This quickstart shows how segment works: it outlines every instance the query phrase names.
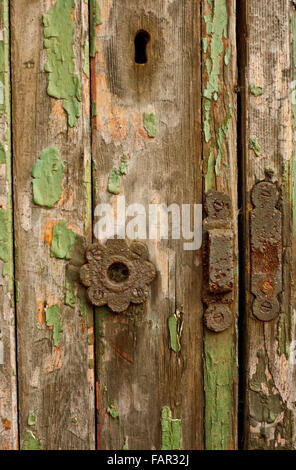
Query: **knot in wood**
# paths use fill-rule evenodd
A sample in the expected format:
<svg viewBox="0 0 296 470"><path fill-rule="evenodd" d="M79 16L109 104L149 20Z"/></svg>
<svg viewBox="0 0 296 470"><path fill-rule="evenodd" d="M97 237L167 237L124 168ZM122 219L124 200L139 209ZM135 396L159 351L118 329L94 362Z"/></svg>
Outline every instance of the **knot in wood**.
<svg viewBox="0 0 296 470"><path fill-rule="evenodd" d="M148 259L148 251L146 246L143 242L135 241L129 245L125 240L111 239L104 245L98 242L93 244L86 249L86 256L88 263L82 266L80 270L80 277L83 284L88 287L87 292L88 297L91 303L96 306L100 306L107 305L113 312L118 313L125 311L129 307L130 303L139 304L143 303L147 299L149 292L148 287L155 277L156 273L155 267Z"/></svg>

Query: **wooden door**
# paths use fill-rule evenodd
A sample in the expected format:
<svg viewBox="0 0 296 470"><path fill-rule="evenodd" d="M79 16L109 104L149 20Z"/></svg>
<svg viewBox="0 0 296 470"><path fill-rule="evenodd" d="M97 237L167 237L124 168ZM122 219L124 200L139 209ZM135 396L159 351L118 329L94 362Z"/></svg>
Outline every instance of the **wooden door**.
<svg viewBox="0 0 296 470"><path fill-rule="evenodd" d="M0 448L5 449L217 449L221 450L294 448L295 385L294 294L294 215L295 25L295 4L283 0L238 2L231 0L0 0Z"/></svg>

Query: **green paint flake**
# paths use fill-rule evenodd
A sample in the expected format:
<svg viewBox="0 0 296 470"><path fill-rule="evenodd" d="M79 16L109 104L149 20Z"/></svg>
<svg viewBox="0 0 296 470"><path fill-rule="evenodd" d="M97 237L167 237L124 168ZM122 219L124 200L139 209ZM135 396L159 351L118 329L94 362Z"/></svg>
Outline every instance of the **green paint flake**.
<svg viewBox="0 0 296 470"><path fill-rule="evenodd" d="M114 404L111 404L107 409L107 413L115 420L119 422L119 413Z"/></svg>
<svg viewBox="0 0 296 470"><path fill-rule="evenodd" d="M215 0L213 10L213 18L210 14L204 17L207 27L207 34L211 35L210 46L210 55L212 66L209 74L206 88L203 96L211 100L214 94L217 94L219 90L220 57L223 52L224 48L223 38L227 39L228 18L226 0Z"/></svg>
<svg viewBox="0 0 296 470"><path fill-rule="evenodd" d="M3 209L0 209L0 260L2 260L4 264L3 265L3 275L4 277L7 273L8 267L7 268L8 258L8 219L7 210Z"/></svg>
<svg viewBox="0 0 296 470"><path fill-rule="evenodd" d="M74 243L76 238L76 234L72 230L67 228L66 222L65 220L61 220L58 225L54 225L53 230L53 234L51 247L50 251L51 257L62 259L71 259L71 248Z"/></svg>
<svg viewBox="0 0 296 470"><path fill-rule="evenodd" d="M73 308L75 307L76 301L75 293L73 287L72 280L67 277L66 276L65 300L65 304Z"/></svg>
<svg viewBox="0 0 296 470"><path fill-rule="evenodd" d="M263 88L252 83L249 87L250 93L257 97L262 95L264 94L264 90Z"/></svg>
<svg viewBox="0 0 296 470"><path fill-rule="evenodd" d="M58 346L60 341L60 335L62 331L60 319L60 307L57 305L53 305L53 306L46 308L46 323L48 327L53 327L53 340L54 346Z"/></svg>
<svg viewBox="0 0 296 470"><path fill-rule="evenodd" d="M75 72L73 47L74 43L74 24L71 17L72 11L75 6L75 0L57 0L56 2L43 17L44 29L44 36L45 38L44 45L47 50L48 60L45 67L45 71L49 73L49 80L47 92L49 96L63 100L63 107L68 115L68 123L70 127L76 126L76 120L80 115L81 101L82 97L81 82L78 76Z"/></svg>
<svg viewBox="0 0 296 470"><path fill-rule="evenodd" d="M231 54L231 52L229 48L227 48L225 52L224 60L224 64L227 66L229 63L230 58Z"/></svg>
<svg viewBox="0 0 296 470"><path fill-rule="evenodd" d="M26 431L23 443L23 450L41 450L42 448L40 441L37 439L31 430L26 430Z"/></svg>
<svg viewBox="0 0 296 470"><path fill-rule="evenodd" d="M77 424L78 420L77 417L73 417L72 419L72 423L75 424Z"/></svg>
<svg viewBox="0 0 296 470"><path fill-rule="evenodd" d="M121 158L121 164L120 162L119 170L121 175L127 175L128 171L127 158L125 155Z"/></svg>
<svg viewBox="0 0 296 470"><path fill-rule="evenodd" d="M5 77L4 79L5 71L5 45L3 40L1 40L0 43L0 117L3 114L5 105L4 95L5 83L4 85Z"/></svg>
<svg viewBox="0 0 296 470"><path fill-rule="evenodd" d="M96 103L92 98L91 103L91 116L94 117L98 114L97 113Z"/></svg>
<svg viewBox="0 0 296 470"><path fill-rule="evenodd" d="M257 157L261 156L260 155L261 148L259 143L257 137L250 137L249 142L249 148L254 151Z"/></svg>
<svg viewBox="0 0 296 470"><path fill-rule="evenodd" d="M205 366L204 386L205 388L205 438L207 450L228 450L232 448L231 437L231 432L233 420L232 412L233 408L233 384L235 380L235 354L233 348L232 334L231 330L226 330L225 332L217 334L206 331L204 342Z"/></svg>
<svg viewBox="0 0 296 470"><path fill-rule="evenodd" d="M128 446L127 438L126 438L124 443L122 447L122 450L128 450L129 449Z"/></svg>
<svg viewBox="0 0 296 470"><path fill-rule="evenodd" d="M175 352L179 352L181 348L180 347L178 331L178 321L175 315L173 315L169 317L168 321L168 325L170 336L170 345L171 349Z"/></svg>
<svg viewBox="0 0 296 470"><path fill-rule="evenodd" d="M161 427L162 433L161 431L162 441L161 450L179 450L181 447L181 419L173 419L170 407L166 406L162 408L161 423Z"/></svg>
<svg viewBox="0 0 296 470"><path fill-rule="evenodd" d="M206 37L202 39L203 54L204 53L208 52L207 51L208 45L208 41Z"/></svg>
<svg viewBox="0 0 296 470"><path fill-rule="evenodd" d="M85 40L84 45L84 62L83 71L85 75L86 75L88 79L90 75L90 70L89 53L89 40Z"/></svg>
<svg viewBox="0 0 296 470"><path fill-rule="evenodd" d="M62 181L64 177L64 166L61 161L59 152L57 148L52 146L44 150L40 155L38 160L32 169L31 176L34 178L32 182L33 186L33 199L35 204L52 208L55 203L59 201L62 191Z"/></svg>
<svg viewBox="0 0 296 470"><path fill-rule="evenodd" d="M1 142L0 144L0 165L6 163L6 154L4 146Z"/></svg>
<svg viewBox="0 0 296 470"><path fill-rule="evenodd" d="M90 14L90 36L91 40L90 49L90 55L91 57L95 57L96 51L97 53L96 44L96 26L98 26L102 24L102 15L100 6L98 0L90 0L90 6L89 4Z"/></svg>
<svg viewBox="0 0 296 470"><path fill-rule="evenodd" d="M120 171L118 168L114 168L109 175L108 182L108 191L113 194L118 195L120 192Z"/></svg>
<svg viewBox="0 0 296 470"><path fill-rule="evenodd" d="M34 414L32 413L31 412L28 416L28 424L29 426L33 426L36 425L36 418Z"/></svg>
<svg viewBox="0 0 296 470"><path fill-rule="evenodd" d="M144 114L144 127L147 133L150 138L155 138L156 136L156 117L154 113L150 113L146 112Z"/></svg>

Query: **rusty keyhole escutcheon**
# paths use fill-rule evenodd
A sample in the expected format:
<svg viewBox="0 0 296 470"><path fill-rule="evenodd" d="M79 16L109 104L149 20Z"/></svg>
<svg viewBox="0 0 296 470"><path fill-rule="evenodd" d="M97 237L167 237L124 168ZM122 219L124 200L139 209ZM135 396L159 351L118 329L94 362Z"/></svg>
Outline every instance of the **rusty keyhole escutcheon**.
<svg viewBox="0 0 296 470"><path fill-rule="evenodd" d="M88 263L82 266L80 270L80 277L83 284L88 288L87 291L88 298L92 304L98 307L106 305L115 313L120 313L124 311L129 307L130 303L140 304L145 302L149 294L149 286L156 276L156 270L154 266L148 259L148 251L147 247L143 242L135 241L129 244L124 240L118 239L108 239L105 245L99 242L93 244L86 249L86 256Z"/></svg>

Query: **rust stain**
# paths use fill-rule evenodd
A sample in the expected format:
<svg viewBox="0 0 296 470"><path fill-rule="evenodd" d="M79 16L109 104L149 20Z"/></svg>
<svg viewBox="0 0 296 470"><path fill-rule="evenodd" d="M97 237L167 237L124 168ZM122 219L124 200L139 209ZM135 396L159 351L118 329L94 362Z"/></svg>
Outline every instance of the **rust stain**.
<svg viewBox="0 0 296 470"><path fill-rule="evenodd" d="M121 351L116 345L110 343L110 346L114 349L115 353L115 358L116 356L116 354L123 359L127 361L132 364L134 363L133 359L125 352Z"/></svg>
<svg viewBox="0 0 296 470"><path fill-rule="evenodd" d="M56 122L57 126L64 126L66 118L66 113L63 108L63 104L62 100L54 99L52 99L52 117L55 122Z"/></svg>
<svg viewBox="0 0 296 470"><path fill-rule="evenodd" d="M38 303L38 308L37 319L39 324L42 325L44 322L44 300L40 300Z"/></svg>
<svg viewBox="0 0 296 470"><path fill-rule="evenodd" d="M11 422L6 418L2 418L2 421L5 431L9 431L11 428Z"/></svg>
<svg viewBox="0 0 296 470"><path fill-rule="evenodd" d="M72 8L71 17L72 21L75 22L75 8L74 7Z"/></svg>
<svg viewBox="0 0 296 470"><path fill-rule="evenodd" d="M48 356L45 360L45 371L47 374L52 372L57 369L61 369L63 365L63 361L62 352L60 345L58 346L53 348L52 354Z"/></svg>
<svg viewBox="0 0 296 470"><path fill-rule="evenodd" d="M44 234L44 241L50 246L51 246L53 233L53 226L58 224L60 222L50 220L45 223Z"/></svg>

